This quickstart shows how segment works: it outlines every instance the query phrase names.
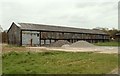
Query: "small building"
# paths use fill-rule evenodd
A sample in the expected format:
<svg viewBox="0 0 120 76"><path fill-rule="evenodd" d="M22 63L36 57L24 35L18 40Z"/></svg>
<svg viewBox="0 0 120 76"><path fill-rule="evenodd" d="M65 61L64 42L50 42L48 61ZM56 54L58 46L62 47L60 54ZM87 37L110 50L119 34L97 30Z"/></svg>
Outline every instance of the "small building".
<svg viewBox="0 0 120 76"><path fill-rule="evenodd" d="M0 44L2 43L2 34L3 30L0 24ZM1 46L2 45L0 45L0 46Z"/></svg>
<svg viewBox="0 0 120 76"><path fill-rule="evenodd" d="M4 30L2 33L2 43L8 43L8 39L7 30Z"/></svg>
<svg viewBox="0 0 120 76"><path fill-rule="evenodd" d="M86 29L77 28L67 27L56 26L50 25L39 24L25 23L17 23L13 22L7 33L8 33L8 42L9 44L13 44L21 46L27 45L30 46L37 46L48 45L57 41L58 40L66 40L72 43L77 41L80 40L84 40L92 43L96 42L100 42L109 41L109 35L104 32L100 30Z"/></svg>
<svg viewBox="0 0 120 76"><path fill-rule="evenodd" d="M119 32L114 36L116 36L116 40L119 41L120 41L120 32Z"/></svg>

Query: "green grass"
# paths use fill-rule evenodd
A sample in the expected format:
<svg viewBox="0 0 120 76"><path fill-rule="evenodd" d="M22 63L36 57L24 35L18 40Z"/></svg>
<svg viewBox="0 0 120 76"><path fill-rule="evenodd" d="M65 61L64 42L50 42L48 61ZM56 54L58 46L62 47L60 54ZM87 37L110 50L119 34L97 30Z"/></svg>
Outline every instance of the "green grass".
<svg viewBox="0 0 120 76"><path fill-rule="evenodd" d="M43 73L48 74L72 74L76 73L81 74L101 74L108 73L112 70L117 67L117 55L115 54L106 54L90 53L92 52L87 53L83 53L61 52L44 52L40 53L26 52L22 53L24 52L17 53L19 52L11 52L9 53L3 54L2 59L3 57L3 73L6 74L39 74Z"/></svg>
<svg viewBox="0 0 120 76"><path fill-rule="evenodd" d="M120 42L110 41L112 42L102 42L94 43L95 45L102 46L120 46Z"/></svg>
<svg viewBox="0 0 120 76"><path fill-rule="evenodd" d="M2 55L0 53L0 75L2 75Z"/></svg>

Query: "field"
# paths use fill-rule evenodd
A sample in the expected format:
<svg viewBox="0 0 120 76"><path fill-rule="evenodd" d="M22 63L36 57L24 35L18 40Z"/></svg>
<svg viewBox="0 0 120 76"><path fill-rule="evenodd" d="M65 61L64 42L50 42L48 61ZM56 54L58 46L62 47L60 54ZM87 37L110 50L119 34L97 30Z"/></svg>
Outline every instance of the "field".
<svg viewBox="0 0 120 76"><path fill-rule="evenodd" d="M42 50L46 52L34 52L34 49L33 52L28 51L25 47L20 47L8 45L4 45L3 48L3 52L2 56L3 62L2 61L3 66L3 70L2 70L4 74L104 74L109 73L114 69L118 68L118 55L116 54L105 54L101 53L87 52L66 52L54 51Z"/></svg>
<svg viewBox="0 0 120 76"><path fill-rule="evenodd" d="M120 46L120 42L112 41L108 42L102 42L94 43L95 45L102 46Z"/></svg>
<svg viewBox="0 0 120 76"><path fill-rule="evenodd" d="M89 53L83 53L61 52L44 52L40 53L26 52L22 53L24 52L16 53L18 52L9 52L11 53L7 53L2 56L3 60L3 73L6 74L38 74L42 73L55 74L72 74L76 73L83 74L101 74L108 73L114 69L115 68L117 68L117 55L113 54L107 54Z"/></svg>

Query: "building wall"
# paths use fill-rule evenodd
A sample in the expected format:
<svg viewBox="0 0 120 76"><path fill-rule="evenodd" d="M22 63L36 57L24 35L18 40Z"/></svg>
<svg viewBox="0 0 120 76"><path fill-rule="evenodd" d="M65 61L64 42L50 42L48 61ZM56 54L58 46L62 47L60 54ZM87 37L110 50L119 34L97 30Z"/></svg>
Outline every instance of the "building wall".
<svg viewBox="0 0 120 76"><path fill-rule="evenodd" d="M71 33L57 32L52 32L38 31L22 31L22 45L34 46L47 45L48 45L58 40L66 40L72 43L77 41L80 40L84 40L92 43L96 42L107 41L109 40L109 36L108 35L104 35L100 34L102 35L98 34L86 34L80 33L82 34L78 33Z"/></svg>
<svg viewBox="0 0 120 76"><path fill-rule="evenodd" d="M120 42L120 35L116 35L116 36L115 40L119 42Z"/></svg>
<svg viewBox="0 0 120 76"><path fill-rule="evenodd" d="M40 44L39 39L40 41L39 36L39 32L35 31L22 31L22 45L26 45L37 46Z"/></svg>
<svg viewBox="0 0 120 76"><path fill-rule="evenodd" d="M2 34L3 30L0 24L0 46L2 42ZM0 49L1 51L1 47Z"/></svg>
<svg viewBox="0 0 120 76"><path fill-rule="evenodd" d="M17 45L21 45L21 39L20 35L21 31L19 27L17 26L15 26L17 25L13 23L10 28L8 32L8 43L11 44Z"/></svg>
<svg viewBox="0 0 120 76"><path fill-rule="evenodd" d="M57 32L41 32L41 38L44 39L109 39L109 36L107 35L97 34L93 34L79 33L71 33Z"/></svg>
<svg viewBox="0 0 120 76"><path fill-rule="evenodd" d="M8 36L6 32L4 32L6 31L2 32L2 37L1 35L2 39L2 43L8 43Z"/></svg>

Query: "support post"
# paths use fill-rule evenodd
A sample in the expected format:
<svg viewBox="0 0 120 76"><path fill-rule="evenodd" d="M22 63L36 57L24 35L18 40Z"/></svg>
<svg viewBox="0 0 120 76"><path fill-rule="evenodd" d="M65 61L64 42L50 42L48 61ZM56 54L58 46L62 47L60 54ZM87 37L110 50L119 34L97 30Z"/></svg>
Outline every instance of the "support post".
<svg viewBox="0 0 120 76"><path fill-rule="evenodd" d="M22 46L22 29L20 32L20 46Z"/></svg>
<svg viewBox="0 0 120 76"><path fill-rule="evenodd" d="M51 38L50 40L50 45L51 43Z"/></svg>
<svg viewBox="0 0 120 76"><path fill-rule="evenodd" d="M46 40L44 38L44 46L46 44Z"/></svg>
<svg viewBox="0 0 120 76"><path fill-rule="evenodd" d="M40 30L39 37L39 44L41 47L41 32Z"/></svg>

